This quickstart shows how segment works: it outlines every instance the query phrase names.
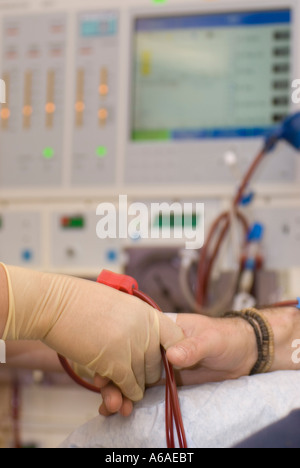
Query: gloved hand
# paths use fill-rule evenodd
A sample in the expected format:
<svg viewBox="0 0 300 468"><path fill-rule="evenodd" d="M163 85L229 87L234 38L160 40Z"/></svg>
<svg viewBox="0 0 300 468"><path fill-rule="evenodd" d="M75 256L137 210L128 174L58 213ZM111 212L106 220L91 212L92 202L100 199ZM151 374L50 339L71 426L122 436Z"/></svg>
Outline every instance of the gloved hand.
<svg viewBox="0 0 300 468"><path fill-rule="evenodd" d="M183 339L183 331L164 315L138 299L103 285L94 282L67 276L48 274L11 266L2 265L5 269L8 281L9 301L9 313L3 337L4 340L40 340L62 355L100 375L113 381L125 396L134 401L140 400L143 396L145 385L155 383L161 376L161 362L160 343L166 348Z"/></svg>

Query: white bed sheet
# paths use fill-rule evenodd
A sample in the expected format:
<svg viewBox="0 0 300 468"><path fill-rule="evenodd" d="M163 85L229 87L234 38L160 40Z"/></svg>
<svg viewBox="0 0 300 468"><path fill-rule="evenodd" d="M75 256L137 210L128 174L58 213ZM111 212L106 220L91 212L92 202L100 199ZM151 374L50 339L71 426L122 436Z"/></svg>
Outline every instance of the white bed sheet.
<svg viewBox="0 0 300 468"><path fill-rule="evenodd" d="M284 417L294 409L300 408L300 371L282 371L273 373L241 378L237 380L206 384L200 386L186 387L179 390L180 402L189 448L228 448L233 446L259 430ZM115 415L109 418L98 416L73 432L61 446L63 448L166 448L164 413L165 409L165 392L164 387L157 387L147 390L144 400L135 405L133 414L128 418L124 418L119 415Z"/></svg>

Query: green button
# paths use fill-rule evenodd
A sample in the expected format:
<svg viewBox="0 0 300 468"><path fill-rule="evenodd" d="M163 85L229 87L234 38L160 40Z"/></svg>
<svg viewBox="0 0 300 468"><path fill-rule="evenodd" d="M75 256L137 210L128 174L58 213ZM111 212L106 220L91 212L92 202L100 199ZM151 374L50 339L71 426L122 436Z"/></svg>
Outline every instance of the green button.
<svg viewBox="0 0 300 468"><path fill-rule="evenodd" d="M51 147L46 147L43 151L43 157L46 159L52 159L54 155L54 149Z"/></svg>
<svg viewBox="0 0 300 468"><path fill-rule="evenodd" d="M101 158L106 156L107 154L107 147L105 146L98 146L96 150L96 152L97 156Z"/></svg>

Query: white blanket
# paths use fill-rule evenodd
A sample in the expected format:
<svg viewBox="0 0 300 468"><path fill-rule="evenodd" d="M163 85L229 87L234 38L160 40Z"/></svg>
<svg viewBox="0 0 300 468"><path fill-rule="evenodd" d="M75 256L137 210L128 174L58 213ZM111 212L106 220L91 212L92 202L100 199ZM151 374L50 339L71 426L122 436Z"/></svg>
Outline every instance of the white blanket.
<svg viewBox="0 0 300 468"><path fill-rule="evenodd" d="M300 408L300 371L286 371L241 378L237 380L191 387L186 387L179 390L180 402L189 448L228 448L270 424L284 417L292 410ZM163 386L147 390L144 400L135 405L134 413L128 418L124 418L119 415L115 415L109 418L97 417L73 432L60 447L66 448L70 447L87 448L166 448L165 425L165 391Z"/></svg>

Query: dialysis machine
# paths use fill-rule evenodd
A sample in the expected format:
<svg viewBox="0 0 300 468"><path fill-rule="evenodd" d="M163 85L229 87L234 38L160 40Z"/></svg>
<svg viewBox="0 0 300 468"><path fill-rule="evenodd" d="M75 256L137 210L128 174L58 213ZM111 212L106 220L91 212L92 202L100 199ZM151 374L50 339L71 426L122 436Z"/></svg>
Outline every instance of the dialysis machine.
<svg viewBox="0 0 300 468"><path fill-rule="evenodd" d="M162 235L154 239L144 239L137 235L100 239L97 230L99 204L114 205L116 217L120 211L120 195L126 196L128 204L142 203L150 208L152 203L205 204L203 216L190 215L191 226L206 233L213 219L228 206L243 174L262 145L266 135L297 107L292 101L292 81L300 77L299 55L298 51L300 24L299 2L291 0L227 1L178 0L0 0L0 78L5 82L6 102L0 105L0 259L4 262L36 269L94 278L103 267L117 272L127 271L137 278L145 292L152 294L162 307L180 311L187 307L178 286L178 266L183 243L180 239L163 240L163 231L188 222L175 210L171 217L164 217L163 208L149 219ZM294 150L282 142L259 169L252 189L256 196L246 209L250 220L264 225L262 249L266 269L271 275L270 292L279 286L281 294L295 293L292 286L300 261L300 160ZM233 268L232 256L225 252L219 270L226 273Z"/></svg>

